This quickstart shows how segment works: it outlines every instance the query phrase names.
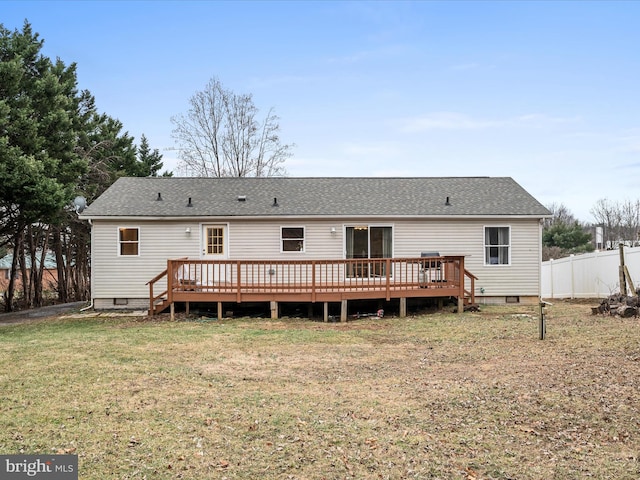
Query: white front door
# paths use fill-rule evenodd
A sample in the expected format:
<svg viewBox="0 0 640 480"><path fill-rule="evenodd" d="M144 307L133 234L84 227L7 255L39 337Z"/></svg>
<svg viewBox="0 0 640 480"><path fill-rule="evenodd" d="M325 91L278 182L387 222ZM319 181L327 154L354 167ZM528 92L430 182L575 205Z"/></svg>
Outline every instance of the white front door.
<svg viewBox="0 0 640 480"><path fill-rule="evenodd" d="M202 258L205 260L224 260L228 259L227 231L227 226L218 224L206 224L202 226ZM224 283L230 277L229 266L224 263L208 264L202 271L202 275L201 284L211 286Z"/></svg>

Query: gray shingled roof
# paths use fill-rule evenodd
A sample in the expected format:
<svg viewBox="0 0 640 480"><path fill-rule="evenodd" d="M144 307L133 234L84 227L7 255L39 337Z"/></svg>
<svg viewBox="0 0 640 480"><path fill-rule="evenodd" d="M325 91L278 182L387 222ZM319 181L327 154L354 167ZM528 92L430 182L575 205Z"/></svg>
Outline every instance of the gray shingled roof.
<svg viewBox="0 0 640 480"><path fill-rule="evenodd" d="M340 178L336 177L314 178L287 177L269 178L132 178L128 177L119 179L81 214L82 218L112 217L251 216L362 216L370 217L419 216L548 216L550 212L511 178L503 177ZM239 196L244 196L247 200L239 201ZM191 197L192 207L186 207ZM159 193L163 201L157 200ZM448 196L450 205L445 204ZM273 206L275 198L278 206Z"/></svg>

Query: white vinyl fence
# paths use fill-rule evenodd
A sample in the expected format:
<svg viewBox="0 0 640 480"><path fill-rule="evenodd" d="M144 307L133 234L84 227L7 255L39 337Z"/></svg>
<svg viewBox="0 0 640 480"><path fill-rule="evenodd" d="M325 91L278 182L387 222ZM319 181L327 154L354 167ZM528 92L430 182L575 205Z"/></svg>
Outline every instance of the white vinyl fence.
<svg viewBox="0 0 640 480"><path fill-rule="evenodd" d="M620 254L619 250L610 250L591 253L542 262L541 280L542 298L554 299L567 298L604 298L614 293L620 293L619 276ZM624 247L624 254L625 263L636 288L640 287L640 247Z"/></svg>

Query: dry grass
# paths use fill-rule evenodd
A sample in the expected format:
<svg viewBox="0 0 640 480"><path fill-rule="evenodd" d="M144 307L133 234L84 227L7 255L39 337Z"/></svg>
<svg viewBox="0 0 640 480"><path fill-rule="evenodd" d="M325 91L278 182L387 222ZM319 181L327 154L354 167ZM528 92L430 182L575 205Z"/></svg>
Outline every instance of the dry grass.
<svg viewBox="0 0 640 480"><path fill-rule="evenodd" d="M591 478L634 479L640 477L640 335L639 320L591 316L589 305L561 303L549 308L547 340L538 340L536 309L529 307L485 307L481 313L441 314L410 318L363 319L343 324L325 324L299 320L238 320L224 321L111 318L54 318L35 323L0 327L0 454L70 452L78 454L81 479L205 479L410 479L552 479Z"/></svg>

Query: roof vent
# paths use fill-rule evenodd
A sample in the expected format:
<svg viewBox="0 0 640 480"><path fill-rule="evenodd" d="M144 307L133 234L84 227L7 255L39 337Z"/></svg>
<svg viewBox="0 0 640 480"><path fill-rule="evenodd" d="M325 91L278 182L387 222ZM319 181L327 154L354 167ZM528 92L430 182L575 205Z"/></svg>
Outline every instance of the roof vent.
<svg viewBox="0 0 640 480"><path fill-rule="evenodd" d="M192 207L193 206L192 201L192 197L189 197L188 200L188 204L185 206L190 207Z"/></svg>
<svg viewBox="0 0 640 480"><path fill-rule="evenodd" d="M238 195L237 198L238 201L241 202L245 202L247 197L244 195Z"/></svg>
<svg viewBox="0 0 640 480"><path fill-rule="evenodd" d="M447 196L445 201L445 205L447 206L451 206L450 199L450 198L451 197Z"/></svg>
<svg viewBox="0 0 640 480"><path fill-rule="evenodd" d="M161 194L162 193L158 192L157 199L155 200L160 201L162 201L163 200L161 196Z"/></svg>
<svg viewBox="0 0 640 480"><path fill-rule="evenodd" d="M274 197L272 206L274 207L278 207L279 205L276 197Z"/></svg>

